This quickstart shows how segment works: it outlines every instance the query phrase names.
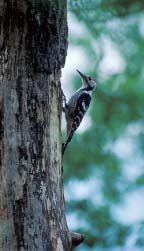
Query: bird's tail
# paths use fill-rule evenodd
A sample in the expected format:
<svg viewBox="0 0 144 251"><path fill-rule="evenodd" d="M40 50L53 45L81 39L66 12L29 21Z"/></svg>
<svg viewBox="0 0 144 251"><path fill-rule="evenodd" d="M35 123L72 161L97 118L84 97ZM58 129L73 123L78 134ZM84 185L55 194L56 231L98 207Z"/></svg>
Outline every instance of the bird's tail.
<svg viewBox="0 0 144 251"><path fill-rule="evenodd" d="M71 131L69 134L65 143L63 143L62 150L62 155L63 155L67 147L67 146L70 142L73 136L75 130L74 129L72 130Z"/></svg>

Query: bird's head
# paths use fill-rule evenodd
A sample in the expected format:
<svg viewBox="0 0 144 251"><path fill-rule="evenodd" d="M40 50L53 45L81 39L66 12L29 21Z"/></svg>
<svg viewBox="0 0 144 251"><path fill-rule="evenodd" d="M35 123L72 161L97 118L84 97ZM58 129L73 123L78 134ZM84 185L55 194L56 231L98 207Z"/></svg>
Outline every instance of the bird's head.
<svg viewBox="0 0 144 251"><path fill-rule="evenodd" d="M92 90L92 91L96 89L97 84L95 79L90 76L86 75L85 75L78 70L77 71L80 75L81 76L84 87L88 89L88 90Z"/></svg>

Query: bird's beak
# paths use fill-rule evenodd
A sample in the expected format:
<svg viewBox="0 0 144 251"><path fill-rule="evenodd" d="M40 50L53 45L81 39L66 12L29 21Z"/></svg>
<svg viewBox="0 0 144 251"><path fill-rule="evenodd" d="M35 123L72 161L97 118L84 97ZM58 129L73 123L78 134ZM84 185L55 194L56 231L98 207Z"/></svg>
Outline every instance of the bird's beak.
<svg viewBox="0 0 144 251"><path fill-rule="evenodd" d="M86 75L85 75L78 70L76 70L80 75L81 76L83 80L87 82L87 78Z"/></svg>

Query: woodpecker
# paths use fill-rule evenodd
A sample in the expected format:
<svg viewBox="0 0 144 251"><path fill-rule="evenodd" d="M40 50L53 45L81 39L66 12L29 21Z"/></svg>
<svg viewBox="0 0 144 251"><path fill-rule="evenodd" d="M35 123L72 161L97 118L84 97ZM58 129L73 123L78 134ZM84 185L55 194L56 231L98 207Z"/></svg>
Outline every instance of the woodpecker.
<svg viewBox="0 0 144 251"><path fill-rule="evenodd" d="M80 75L82 79L82 84L81 88L76 91L72 96L68 102L67 104L65 101L65 105L64 109L67 126L67 134L65 143L63 145L62 152L64 155L64 152L67 146L70 142L72 138L74 133L79 126L90 104L91 100L92 93L96 88L97 84L95 79L87 75L85 75L78 70L77 71Z"/></svg>

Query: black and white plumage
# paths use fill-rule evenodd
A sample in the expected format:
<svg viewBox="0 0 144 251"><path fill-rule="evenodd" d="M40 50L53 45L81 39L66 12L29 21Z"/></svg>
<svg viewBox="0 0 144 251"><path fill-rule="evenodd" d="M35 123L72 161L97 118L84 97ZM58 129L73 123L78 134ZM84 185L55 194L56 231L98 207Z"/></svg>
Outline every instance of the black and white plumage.
<svg viewBox="0 0 144 251"><path fill-rule="evenodd" d="M75 92L68 102L68 103L65 104L65 108L64 108L67 126L67 137L65 142L63 145L62 153L63 151L63 154L67 146L71 140L74 133L79 126L89 106L90 105L92 92L96 89L96 80L92 78L89 76L83 74L79 71L77 69L77 71L80 75L82 79L83 84L81 88Z"/></svg>

